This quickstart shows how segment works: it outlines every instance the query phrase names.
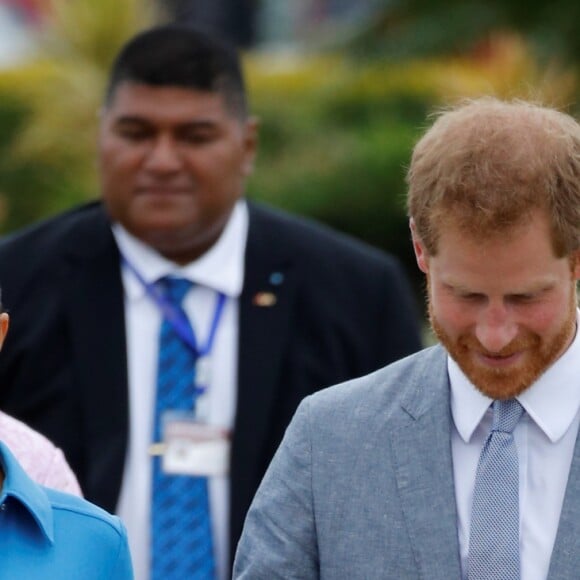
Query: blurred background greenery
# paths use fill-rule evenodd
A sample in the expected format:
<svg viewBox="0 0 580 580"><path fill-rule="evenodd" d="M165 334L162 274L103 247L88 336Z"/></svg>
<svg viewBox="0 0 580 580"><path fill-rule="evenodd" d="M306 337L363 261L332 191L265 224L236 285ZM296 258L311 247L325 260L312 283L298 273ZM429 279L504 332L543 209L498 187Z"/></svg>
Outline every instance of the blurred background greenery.
<svg viewBox="0 0 580 580"><path fill-rule="evenodd" d="M252 109L261 120L261 143L257 169L248 186L248 195L296 213L312 216L398 255L420 291L419 277L412 260L405 210L405 170L414 141L428 123L428 112L459 99L484 94L535 99L578 114L580 46L580 2L560 0L554 2L470 0L392 0L379 2L361 18L337 22L314 19L298 29L282 49L269 40L244 49L244 61ZM167 11L144 0L46 0L42 26L36 32L37 51L26 59L0 69L0 231L6 233L98 195L94 150L97 118L107 70L120 45L137 30L170 17Z"/></svg>

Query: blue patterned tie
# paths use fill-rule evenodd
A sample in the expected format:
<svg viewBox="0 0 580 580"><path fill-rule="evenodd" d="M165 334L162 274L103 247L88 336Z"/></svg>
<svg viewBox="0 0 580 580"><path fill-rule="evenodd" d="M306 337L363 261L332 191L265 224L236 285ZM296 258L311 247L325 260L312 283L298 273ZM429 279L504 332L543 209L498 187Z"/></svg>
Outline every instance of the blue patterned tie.
<svg viewBox="0 0 580 580"><path fill-rule="evenodd" d="M164 474L161 468L161 457L154 457L153 475L152 528L152 561L151 580L212 580L215 576L215 567L209 509L207 478ZM168 410L179 410L192 411L194 400L194 379L196 356L190 347L178 336L169 322L163 319L160 335L157 391L155 415L155 443L162 440L161 415ZM165 277L160 283L165 295L175 308L182 311L181 302L192 285L188 280Z"/></svg>
<svg viewBox="0 0 580 580"><path fill-rule="evenodd" d="M517 400L511 399L504 401L496 400L493 404L493 422L492 429L483 447L478 464L475 483L472 509L468 563L468 580L520 580L519 511L519 467L517 450L512 433L523 412L523 408Z"/></svg>

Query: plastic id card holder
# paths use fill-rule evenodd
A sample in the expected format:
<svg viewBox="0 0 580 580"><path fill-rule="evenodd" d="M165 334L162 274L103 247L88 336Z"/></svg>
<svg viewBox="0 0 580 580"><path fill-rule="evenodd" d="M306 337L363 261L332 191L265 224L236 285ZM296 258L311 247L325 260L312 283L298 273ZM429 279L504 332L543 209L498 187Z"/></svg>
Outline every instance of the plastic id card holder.
<svg viewBox="0 0 580 580"><path fill-rule="evenodd" d="M229 436L229 432L222 428L202 423L195 420L193 413L166 412L163 417L163 434L164 450L162 458L162 468L165 473L176 475L208 476L224 476L228 474L231 442Z"/></svg>

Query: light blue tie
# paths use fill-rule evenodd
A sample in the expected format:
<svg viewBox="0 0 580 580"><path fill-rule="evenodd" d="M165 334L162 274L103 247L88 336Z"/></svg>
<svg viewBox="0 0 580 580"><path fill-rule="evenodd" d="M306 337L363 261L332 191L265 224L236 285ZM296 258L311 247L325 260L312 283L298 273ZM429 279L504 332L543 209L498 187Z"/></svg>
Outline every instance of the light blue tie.
<svg viewBox="0 0 580 580"><path fill-rule="evenodd" d="M161 457L154 457L153 471L152 526L152 559L151 580L213 580L215 576L215 566L209 509L207 478L164 474L161 468ZM164 411L171 410L192 411L194 403L194 382L196 354L176 333L172 325L164 319L160 331L158 374L155 419L155 443L162 440L161 417ZM181 302L193 283L183 279L165 278L159 283L167 299L187 318L181 307Z"/></svg>
<svg viewBox="0 0 580 580"><path fill-rule="evenodd" d="M523 408L517 400L511 399L504 401L496 400L493 404L493 420L492 429L483 447L478 464L475 483L471 519L468 562L468 580L520 580L519 511L519 467L517 450L512 433L523 412Z"/></svg>

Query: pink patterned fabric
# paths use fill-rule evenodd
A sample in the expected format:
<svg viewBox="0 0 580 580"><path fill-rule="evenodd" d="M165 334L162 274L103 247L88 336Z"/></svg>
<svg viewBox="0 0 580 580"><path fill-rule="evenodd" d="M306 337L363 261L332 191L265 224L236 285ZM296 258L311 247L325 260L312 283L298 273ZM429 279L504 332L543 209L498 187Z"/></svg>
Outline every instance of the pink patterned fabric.
<svg viewBox="0 0 580 580"><path fill-rule="evenodd" d="M16 419L0 412L0 438L10 449L22 467L33 480L42 485L79 496L83 496L77 479L67 463L61 450L54 446L47 438Z"/></svg>

